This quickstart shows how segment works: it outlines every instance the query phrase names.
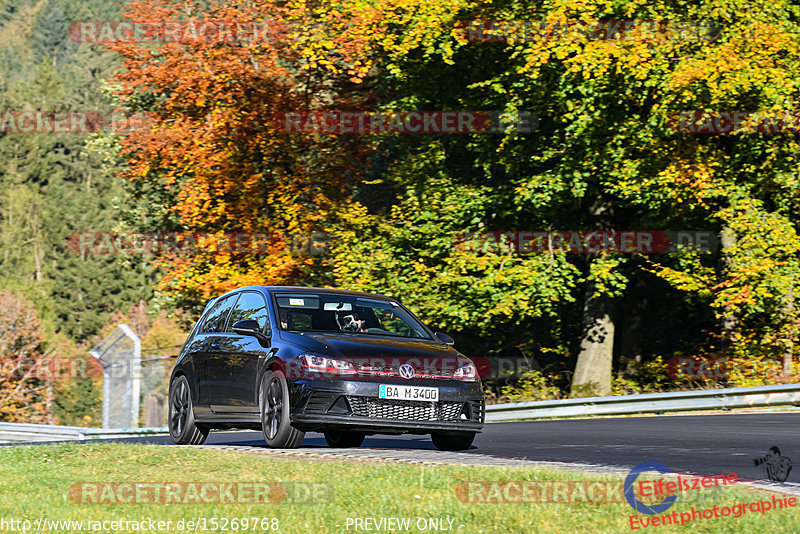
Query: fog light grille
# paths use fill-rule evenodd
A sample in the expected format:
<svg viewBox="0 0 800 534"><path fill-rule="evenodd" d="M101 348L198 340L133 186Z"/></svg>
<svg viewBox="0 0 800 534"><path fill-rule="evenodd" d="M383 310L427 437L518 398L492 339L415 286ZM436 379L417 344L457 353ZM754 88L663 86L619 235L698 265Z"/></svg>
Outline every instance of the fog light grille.
<svg viewBox="0 0 800 534"><path fill-rule="evenodd" d="M348 400L354 415L366 417L405 420L442 421L457 421L463 405L461 402L436 402L387 400L364 397L349 396Z"/></svg>
<svg viewBox="0 0 800 534"><path fill-rule="evenodd" d="M472 418L474 421L483 422L484 420L484 414L485 408L484 401L479 401L475 400L470 402L472 414Z"/></svg>

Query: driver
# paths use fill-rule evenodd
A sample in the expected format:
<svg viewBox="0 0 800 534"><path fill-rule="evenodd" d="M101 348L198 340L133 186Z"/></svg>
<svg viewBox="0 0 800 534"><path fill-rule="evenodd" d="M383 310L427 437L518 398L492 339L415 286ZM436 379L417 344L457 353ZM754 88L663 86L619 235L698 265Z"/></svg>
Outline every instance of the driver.
<svg viewBox="0 0 800 534"><path fill-rule="evenodd" d="M355 333L366 332L366 323L357 312L351 311L345 312L336 312L336 320L339 327L343 332L353 332Z"/></svg>
<svg viewBox="0 0 800 534"><path fill-rule="evenodd" d="M289 329L288 324L289 326L289 312L282 308L279 308L279 321L282 329L287 330Z"/></svg>

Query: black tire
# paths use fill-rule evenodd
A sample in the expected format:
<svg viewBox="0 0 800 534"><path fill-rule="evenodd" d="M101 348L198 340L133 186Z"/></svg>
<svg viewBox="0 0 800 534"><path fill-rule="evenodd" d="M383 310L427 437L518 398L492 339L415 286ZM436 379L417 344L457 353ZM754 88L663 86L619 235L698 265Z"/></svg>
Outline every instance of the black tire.
<svg viewBox="0 0 800 534"><path fill-rule="evenodd" d="M346 431L339 431L336 430L324 432L324 436L326 441L329 446L333 448L356 448L361 446L365 438L365 434L360 432Z"/></svg>
<svg viewBox="0 0 800 534"><path fill-rule="evenodd" d="M299 431L290 425L290 408L288 388L284 373L279 370L265 372L261 380L259 388L259 404L261 415L262 430L266 444L272 448L295 448L299 447L304 438L305 432Z"/></svg>
<svg viewBox="0 0 800 534"><path fill-rule="evenodd" d="M169 421L168 421L170 436L174 443L181 445L200 445L206 440L208 433L208 428L196 424L192 404L191 393L188 381L185 376L181 375L174 379L170 385L169 402Z"/></svg>
<svg viewBox="0 0 800 534"><path fill-rule="evenodd" d="M476 433L472 432L440 432L438 433L432 433L431 436L433 442L437 449L445 451L456 451L469 449L475 437Z"/></svg>

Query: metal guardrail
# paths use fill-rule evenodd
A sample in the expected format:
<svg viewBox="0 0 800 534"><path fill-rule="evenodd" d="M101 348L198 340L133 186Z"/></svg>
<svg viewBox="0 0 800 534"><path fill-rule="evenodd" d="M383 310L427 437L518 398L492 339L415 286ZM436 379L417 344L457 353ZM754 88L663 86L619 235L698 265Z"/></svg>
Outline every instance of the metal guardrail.
<svg viewBox="0 0 800 534"><path fill-rule="evenodd" d="M709 390L583 398L541 401L486 406L486 421L510 421L514 420L605 415L615 415L717 409L725 410L729 409L786 405L800 405L800 384L784 384L779 385Z"/></svg>
<svg viewBox="0 0 800 534"><path fill-rule="evenodd" d="M739 408L791 405L800 406L800 384L785 384L781 385L647 394L540 401L486 406L486 421L510 421L522 419L532 419L605 415L615 415L700 410L723 410ZM162 435L168 435L167 427L151 428L108 429L17 423L0 423L0 442L35 442L108 439Z"/></svg>
<svg viewBox="0 0 800 534"><path fill-rule="evenodd" d="M38 442L84 440L94 440L161 435L166 435L168 431L167 427L147 428L107 429L52 425L17 423L0 423L0 443L17 442Z"/></svg>

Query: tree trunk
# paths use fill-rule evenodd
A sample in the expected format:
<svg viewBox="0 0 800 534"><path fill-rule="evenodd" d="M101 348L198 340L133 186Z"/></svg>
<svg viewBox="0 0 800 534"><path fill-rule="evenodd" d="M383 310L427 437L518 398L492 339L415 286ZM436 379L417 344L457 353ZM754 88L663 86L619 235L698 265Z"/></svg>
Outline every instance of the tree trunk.
<svg viewBox="0 0 800 534"><path fill-rule="evenodd" d="M724 223L720 235L720 242L723 261L727 268L732 261L728 251L735 245L736 239L731 229ZM726 307L723 313L722 324L722 330L723 336L726 340L731 341L738 326L738 321L736 317L730 309Z"/></svg>
<svg viewBox="0 0 800 534"><path fill-rule="evenodd" d="M796 329L794 302L794 293L793 288L790 288L784 308L786 319L790 325L784 348L782 371L783 376L788 377L792 375L792 360L794 345L794 339L796 335Z"/></svg>
<svg viewBox="0 0 800 534"><path fill-rule="evenodd" d="M590 283L587 289L584 306L584 313L581 344L571 388L571 397L582 397L596 395L609 395L611 391L611 375L613 359L614 333L615 327L612 317L613 302L609 297L598 295L594 285Z"/></svg>
<svg viewBox="0 0 800 534"><path fill-rule="evenodd" d="M641 362L643 354L642 342L644 331L644 317L647 307L647 301L644 289L645 285L640 274L635 277L635 282L629 286L625 299L625 307L618 353L620 363L624 366L624 370L619 371L621 375L630 375L635 374L635 365Z"/></svg>

